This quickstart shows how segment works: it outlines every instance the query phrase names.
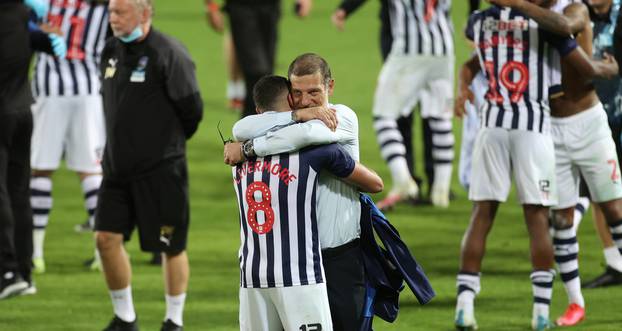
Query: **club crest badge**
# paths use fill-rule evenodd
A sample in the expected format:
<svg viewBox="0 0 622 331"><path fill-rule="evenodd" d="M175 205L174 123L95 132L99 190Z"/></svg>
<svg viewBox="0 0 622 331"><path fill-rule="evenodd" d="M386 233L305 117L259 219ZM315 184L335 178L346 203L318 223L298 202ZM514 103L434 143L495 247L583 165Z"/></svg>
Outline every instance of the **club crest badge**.
<svg viewBox="0 0 622 331"><path fill-rule="evenodd" d="M130 77L130 82L141 83L145 81L146 75L145 73L147 64L148 64L148 56L144 56L139 59L137 66L132 73Z"/></svg>
<svg viewBox="0 0 622 331"><path fill-rule="evenodd" d="M116 65L118 61L117 59L110 58L108 61L108 67L106 67L104 75L104 79L108 79L113 78L116 72Z"/></svg>

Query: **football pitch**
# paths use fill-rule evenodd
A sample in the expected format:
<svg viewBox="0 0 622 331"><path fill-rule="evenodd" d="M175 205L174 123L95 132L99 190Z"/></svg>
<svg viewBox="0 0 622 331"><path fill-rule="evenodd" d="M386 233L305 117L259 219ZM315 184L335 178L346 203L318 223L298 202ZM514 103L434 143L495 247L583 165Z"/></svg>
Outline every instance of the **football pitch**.
<svg viewBox="0 0 622 331"><path fill-rule="evenodd" d="M222 144L215 127L220 120L226 136L239 115L226 109L225 90L226 74L222 51L222 37L210 30L205 21L202 0L155 0L155 27L180 39L188 48L195 61L205 107L205 115L198 132L188 145L191 198L191 226L188 249L192 267L184 320L186 330L237 330L239 275L237 253L239 243L238 212L229 168L222 163ZM63 168L55 174L53 192L54 204L46 237L45 256L48 270L42 275L34 275L39 294L0 301L0 331L63 330L102 330L113 315L103 276L82 266L82 262L93 255L93 243L91 235L74 233L73 226L85 220L83 200L77 176ZM361 160L384 177L386 190L390 188L390 174L380 155L371 124L371 107L377 76L380 69L378 1L370 1L347 20L345 32L338 32L330 22L330 16L338 1L315 1L311 16L302 20L294 18L292 0L283 0L283 7L276 73L285 76L288 64L295 56L305 52L315 52L325 57L331 66L336 83L332 102L346 104L357 112L360 124ZM426 306L420 306L408 289L401 293L399 318L393 325L375 318L374 330L453 330L455 298L455 278L459 262L460 242L469 218L471 205L455 174L452 188L458 196L448 209L400 205L388 216L425 270L438 296ZM476 301L476 317L481 330L528 330L530 321L532 301L528 240L521 210L513 194L499 210L496 225L490 235L483 267L482 290ZM133 267L132 290L139 323L142 330L158 330L165 311L162 276L159 268L148 265L150 255L139 251L136 234L128 245ZM572 330L622 330L620 310L622 287L584 291L586 302L586 320ZM602 251L590 217L586 215L580 229L580 271L583 280L590 279L604 271ZM453 11L458 65L470 54L462 38L462 30L466 21L467 1L455 0ZM550 317L555 319L566 309L567 299L560 280L556 279ZM461 122L455 119L456 149L455 173L457 169ZM421 122L416 120L414 135L421 141ZM421 161L422 145L416 142L417 156ZM423 166L419 161L418 172L423 174Z"/></svg>

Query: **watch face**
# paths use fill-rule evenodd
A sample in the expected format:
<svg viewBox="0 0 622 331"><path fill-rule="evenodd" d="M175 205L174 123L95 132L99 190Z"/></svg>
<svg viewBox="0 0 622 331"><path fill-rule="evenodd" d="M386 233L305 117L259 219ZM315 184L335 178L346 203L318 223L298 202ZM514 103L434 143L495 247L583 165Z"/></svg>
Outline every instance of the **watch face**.
<svg viewBox="0 0 622 331"><path fill-rule="evenodd" d="M252 140L247 140L243 145L243 153L244 153L246 157L248 157L252 156L253 147Z"/></svg>

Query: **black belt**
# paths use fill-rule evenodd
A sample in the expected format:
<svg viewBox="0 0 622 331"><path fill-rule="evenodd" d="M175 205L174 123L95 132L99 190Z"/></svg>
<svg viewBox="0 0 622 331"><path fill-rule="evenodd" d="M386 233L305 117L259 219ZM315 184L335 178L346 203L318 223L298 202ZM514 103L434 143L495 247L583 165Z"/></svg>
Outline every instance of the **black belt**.
<svg viewBox="0 0 622 331"><path fill-rule="evenodd" d="M357 238L345 244L336 247L325 249L322 250L322 257L325 258L330 258L341 255L343 253L355 247L359 246L360 239L358 238Z"/></svg>

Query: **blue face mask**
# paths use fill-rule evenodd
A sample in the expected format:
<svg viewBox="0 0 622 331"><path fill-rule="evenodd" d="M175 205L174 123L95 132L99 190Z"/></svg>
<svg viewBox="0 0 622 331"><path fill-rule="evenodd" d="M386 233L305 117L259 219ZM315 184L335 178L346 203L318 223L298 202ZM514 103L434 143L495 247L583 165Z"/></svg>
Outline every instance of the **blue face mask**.
<svg viewBox="0 0 622 331"><path fill-rule="evenodd" d="M135 41L140 38L143 34L142 29L140 23L130 34L126 36L122 36L118 37L122 42L126 43L130 43Z"/></svg>

